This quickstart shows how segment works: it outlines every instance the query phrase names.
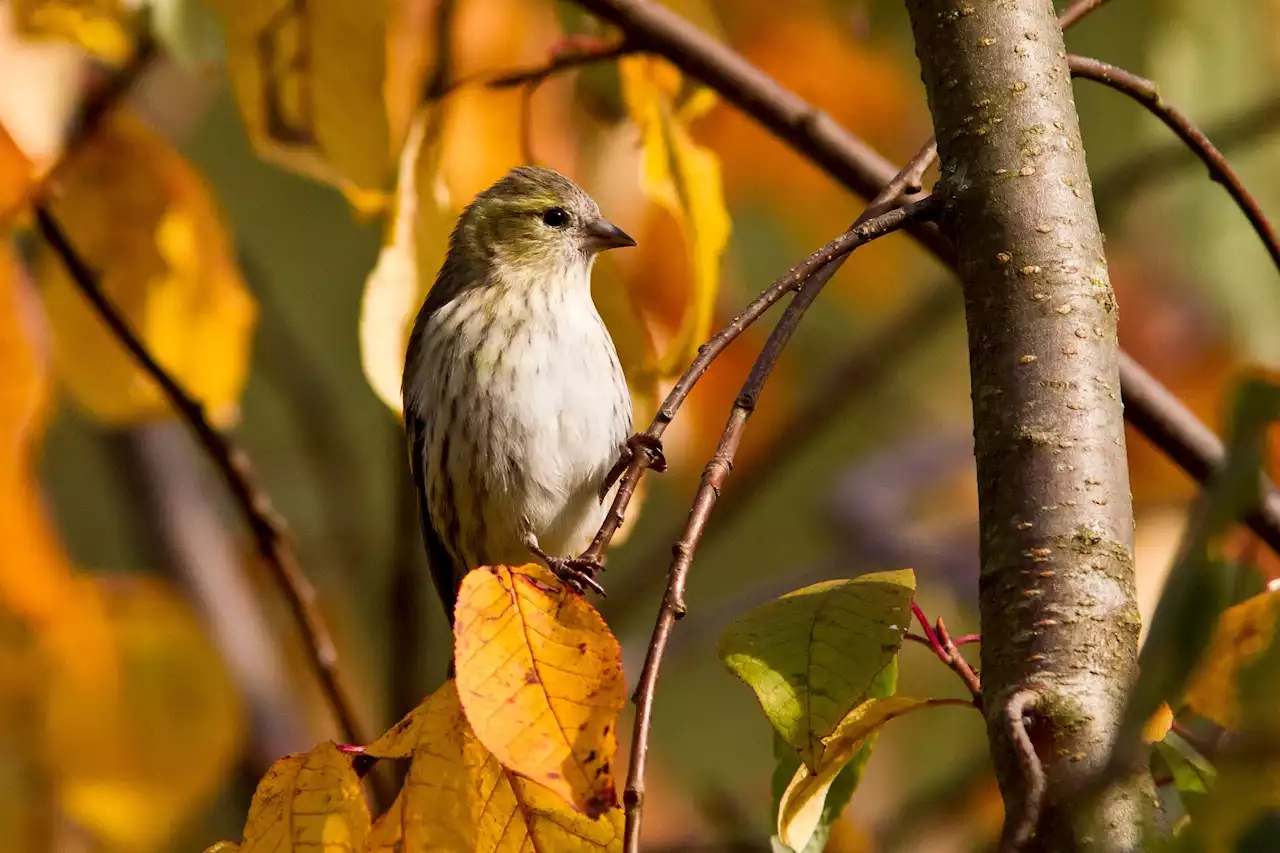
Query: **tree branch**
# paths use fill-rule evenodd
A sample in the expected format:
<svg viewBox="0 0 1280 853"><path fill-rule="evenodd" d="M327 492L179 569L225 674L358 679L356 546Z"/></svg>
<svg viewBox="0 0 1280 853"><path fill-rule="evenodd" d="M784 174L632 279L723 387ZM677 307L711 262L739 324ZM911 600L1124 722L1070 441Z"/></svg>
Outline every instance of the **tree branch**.
<svg viewBox="0 0 1280 853"><path fill-rule="evenodd" d="M371 742L359 722L355 703L340 670L336 648L319 609L317 594L296 561L281 521L257 483L257 476L246 453L207 421L202 405L188 394L153 357L100 286L97 275L85 263L48 210L36 204L35 213L39 233L63 263L73 281L117 339L156 384L191 430L222 476L252 532L259 552L282 590L302 634L313 669L336 721L341 737L348 742L362 744Z"/></svg>
<svg viewBox="0 0 1280 853"><path fill-rule="evenodd" d="M662 56L690 76L708 86L854 192L872 198L900 172L891 163L812 106L774 81L730 48L712 39L679 15L649 0L574 0L580 6L623 30L624 38L638 49ZM1198 455L1194 437L1178 431L1178 425L1199 420L1140 365L1121 353L1119 386L1126 401L1125 416L1158 447L1173 459L1196 458L1195 470L1213 470L1213 462ZM955 248L932 223L916 223L905 229L938 259L955 269L957 263ZM1269 498L1265 509L1271 526L1280 530L1280 517ZM1252 524L1253 530L1280 554L1280 542ZM1145 425L1162 423L1170 428L1146 434ZM1145 410L1148 405L1162 405L1160 410ZM1183 470L1203 482L1190 467ZM1099 4L1089 2L1090 10Z"/></svg>
<svg viewBox="0 0 1280 853"><path fill-rule="evenodd" d="M1058 15L1059 26L1065 31L1071 28L1086 16L1105 4L1109 0L1078 0L1073 4Z"/></svg>
<svg viewBox="0 0 1280 853"><path fill-rule="evenodd" d="M979 504L982 675L989 739L1002 795L1008 805L1022 802L1030 784L1021 725L1013 732L1006 717L1007 703L1027 690L1038 696L1052 753L1041 758L1047 786L1035 850L1095 849L1115 853L1140 847L1151 779L1132 774L1086 811L1064 796L1072 782L1106 765L1137 667L1138 614L1133 567L1133 517L1125 450L1115 306L1096 217L1061 33L1050 0L976 3L961 10L950 0L906 0L940 154L942 178L935 192L946 200L941 224L955 243L966 304Z"/></svg>
<svg viewBox="0 0 1280 853"><path fill-rule="evenodd" d="M688 571L714 505L732 468L737 448L763 387L798 324L831 275L819 275L834 266L833 261L865 243L905 226L908 222L932 215L937 205L930 197L869 219L863 217L850 229L776 281L724 330L700 350L699 357L679 381L658 412L648 434L658 439L689 391L720 351L766 308L785 293L799 288L765 343L733 407L712 460L707 464L680 540L673 546L667 586L633 700L637 707L624 800L625 820L624 851L638 853L646 770L654 697L663 655L675 622L685 614L684 593ZM619 499L630 482L627 500L648 461L647 454L637 454L624 476ZM594 547L602 540L606 546L622 517L617 498L603 529Z"/></svg>
<svg viewBox="0 0 1280 853"><path fill-rule="evenodd" d="M1155 83L1125 70L1091 58L1072 55L1067 58L1073 77L1086 79L1103 84L1142 104L1176 134L1181 141L1206 165L1212 180L1222 185L1244 214L1263 243L1274 264L1280 271L1280 237L1266 217L1257 201L1213 143L1180 111L1164 102Z"/></svg>

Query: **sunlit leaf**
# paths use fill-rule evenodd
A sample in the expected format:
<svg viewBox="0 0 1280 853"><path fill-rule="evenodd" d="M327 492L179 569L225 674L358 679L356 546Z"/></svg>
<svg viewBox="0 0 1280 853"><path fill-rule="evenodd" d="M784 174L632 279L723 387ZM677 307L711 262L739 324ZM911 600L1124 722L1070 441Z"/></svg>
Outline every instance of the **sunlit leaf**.
<svg viewBox="0 0 1280 853"><path fill-rule="evenodd" d="M1186 693L1186 699L1191 710L1213 720L1227 729L1239 729L1239 719L1237 678L1240 671L1258 657L1271 644L1280 610L1280 591L1268 591L1225 610L1220 616L1211 645L1191 677Z"/></svg>
<svg viewBox="0 0 1280 853"><path fill-rule="evenodd" d="M625 57L619 64L624 98L629 116L640 130L643 149L641 184L646 193L678 220L686 236L694 278L690 302L677 337L663 352L658 368L662 375L676 375L690 362L710 332L719 287L721 258L731 229L721 184L720 163L715 154L693 141L688 125L709 110L715 99L708 89L699 89L680 103L681 74L664 60L646 56Z"/></svg>
<svg viewBox="0 0 1280 853"><path fill-rule="evenodd" d="M570 804L542 786L524 780L502 766L477 740L462 710L454 682L449 681L385 735L366 748L366 753L378 757L413 757L406 782L394 804L375 824L367 848L371 853L471 853L475 851L521 850L591 853L621 851L623 822L621 810L614 808L594 820L578 813Z"/></svg>
<svg viewBox="0 0 1280 853"><path fill-rule="evenodd" d="M195 397L205 403L213 420L226 425L237 418L239 398L248 375L250 341L258 310L235 265L232 248L216 206L198 173L165 141L128 113L119 113L100 128L93 141L70 156L60 180L61 190L51 209L78 252L99 275L102 289L122 311L155 358ZM106 327L75 286L60 259L45 246L38 259L46 306L54 334L55 366L76 400L96 417L111 424L128 424L171 414L166 399Z"/></svg>
<svg viewBox="0 0 1280 853"><path fill-rule="evenodd" d="M611 764L616 752L616 719L625 702L620 646L594 608L580 596L568 590L547 570L531 563L520 568L486 567L468 572L461 586L455 613L455 653L458 693L476 737L508 768L549 788L590 816L602 814L617 803Z"/></svg>
<svg viewBox="0 0 1280 853"><path fill-rule="evenodd" d="M1175 734L1170 734L1162 741L1155 744L1155 749L1167 766L1173 777L1176 788L1183 795L1202 795L1208 793L1216 778L1216 771L1210 762L1201 755L1183 739Z"/></svg>
<svg viewBox="0 0 1280 853"><path fill-rule="evenodd" d="M35 171L34 165L9 134L2 124L0 127L0 228L6 226L25 199L32 185Z"/></svg>
<svg viewBox="0 0 1280 853"><path fill-rule="evenodd" d="M804 850L819 823L830 788L838 776L862 751L865 741L892 719L925 708L946 705L972 706L968 701L955 699L939 699L925 700L894 696L867 700L852 710L838 725L833 733L825 740L823 752L816 772L804 766L798 768L780 802L777 830L779 839L794 850Z"/></svg>
<svg viewBox="0 0 1280 853"><path fill-rule="evenodd" d="M218 651L191 610L174 589L153 576L112 576L81 581L81 592L101 598L119 651L118 683L90 684L62 665L50 668L44 728L45 754L59 786L62 810L75 822L96 835L108 849L138 853L163 850L177 831L217 791L236 760L242 740L242 716L238 695Z"/></svg>
<svg viewBox="0 0 1280 853"><path fill-rule="evenodd" d="M1170 706L1166 703L1162 703L1143 726L1142 735L1143 743L1152 744L1162 741L1171 729L1174 717Z"/></svg>
<svg viewBox="0 0 1280 853"><path fill-rule="evenodd" d="M821 853L825 850L833 828L851 799L862 777L878 736L878 731L866 737L853 756L827 787L818 818L807 843L793 853ZM803 768L796 751L773 731L775 766L772 781L775 827L781 822L784 798L792 787L792 781ZM874 680L867 694L867 699L888 698L897 691L898 662L896 658ZM775 849L792 850L776 835L771 839Z"/></svg>
<svg viewBox="0 0 1280 853"><path fill-rule="evenodd" d="M244 830L244 840L238 845L222 842L207 849L206 853L346 853L357 853L363 849L370 830L371 818L359 779L353 769L351 759L330 742L325 742L309 752L290 755L277 761L259 783L250 807Z"/></svg>
<svg viewBox="0 0 1280 853"><path fill-rule="evenodd" d="M816 772L823 752L823 741L864 698L877 675L895 658L908 625L915 586L914 572L907 570L866 574L850 580L826 581L788 594L740 617L722 635L718 651L726 666L753 689L774 729L798 751L805 765Z"/></svg>
<svg viewBox="0 0 1280 853"><path fill-rule="evenodd" d="M57 38L77 44L103 61L114 64L122 64L129 58L132 48L128 12L121 0L12 0L13 17L19 31L32 36Z"/></svg>
<svg viewBox="0 0 1280 853"><path fill-rule="evenodd" d="M1162 702L1178 700L1192 670L1210 640L1218 617L1229 602L1230 575L1221 554L1221 543L1235 521L1257 502L1266 427L1280 415L1280 386L1259 375L1245 379L1237 390L1225 464L1213 477L1198 504L1181 543L1179 557L1168 576L1139 659L1140 674L1129 701L1124 723L1125 738L1135 739L1142 726Z"/></svg>
<svg viewBox="0 0 1280 853"><path fill-rule="evenodd" d="M431 26L439 0L406 0L396 3L369 3L358 0L328 0L322 3L304 3L297 0L212 0L224 24L231 79L245 124L258 153L278 164L342 188L360 211L373 212L385 205L396 164L431 61Z"/></svg>
<svg viewBox="0 0 1280 853"><path fill-rule="evenodd" d="M401 414L401 382L408 338L417 313L447 253L449 235L456 215L449 203L448 194L439 178L441 136L446 111L442 108L425 109L412 126L401 160L393 213L384 247L366 285L362 303L359 334L364 373L378 397L396 413Z"/></svg>

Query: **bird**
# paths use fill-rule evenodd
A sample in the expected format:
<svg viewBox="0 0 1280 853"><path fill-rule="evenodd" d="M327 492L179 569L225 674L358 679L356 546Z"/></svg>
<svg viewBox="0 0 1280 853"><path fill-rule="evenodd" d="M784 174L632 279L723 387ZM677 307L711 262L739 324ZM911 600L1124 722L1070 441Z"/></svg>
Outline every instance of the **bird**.
<svg viewBox="0 0 1280 853"><path fill-rule="evenodd" d="M631 237L603 217L597 203L571 179L549 168L523 165L512 170L466 205L451 234L446 257L417 315L408 341L402 384L403 411L422 534L433 580L451 623L459 585L467 571L482 566L523 565L537 558L580 594L587 587L604 594L594 576L599 564L578 557L602 522L619 465L641 444L659 454L661 449L634 436L631 398L615 345L592 300L591 268L602 251L637 245Z"/></svg>

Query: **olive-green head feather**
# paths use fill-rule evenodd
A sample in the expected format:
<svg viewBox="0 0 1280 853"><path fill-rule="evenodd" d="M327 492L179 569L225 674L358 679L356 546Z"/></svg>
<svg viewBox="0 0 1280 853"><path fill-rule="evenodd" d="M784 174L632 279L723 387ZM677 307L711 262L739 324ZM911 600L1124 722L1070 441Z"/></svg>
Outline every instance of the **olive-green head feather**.
<svg viewBox="0 0 1280 853"><path fill-rule="evenodd" d="M525 166L514 169L495 184L478 195L465 211L454 232L450 253L533 276L547 275L580 267L589 268L592 257L604 249L636 245L631 238L603 218L595 201L567 177L544 167Z"/></svg>

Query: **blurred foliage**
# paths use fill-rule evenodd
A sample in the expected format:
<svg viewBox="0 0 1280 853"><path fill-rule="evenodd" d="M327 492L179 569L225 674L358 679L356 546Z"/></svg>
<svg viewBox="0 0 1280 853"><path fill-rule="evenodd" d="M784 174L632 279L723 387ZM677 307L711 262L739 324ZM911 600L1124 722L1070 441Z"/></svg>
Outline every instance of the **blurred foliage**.
<svg viewBox="0 0 1280 853"><path fill-rule="evenodd" d="M775 275L848 225L861 203L731 106L690 87L665 64L637 57L552 76L532 94L483 85L497 71L540 65L569 35L614 38L566 0L459 0L447 57L440 52L438 0L362 4L252 0L8 1L0 28L0 223L19 232L29 224L23 201L55 173L53 209L155 353L234 433L254 459L316 585L367 717L388 725L411 710L402 697L433 695L415 714L447 732L457 751L441 758L466 786L482 776L515 798L522 783L498 768L441 682L450 635L428 584L399 588L397 566L423 573L416 524L404 524L403 439L395 418L401 341L460 206L530 152L578 180L641 247L599 264L593 290L627 367L640 421L699 342ZM264 809L317 811L280 790L314 792L357 838L408 844L411 823L371 822L346 758L322 743L333 734L280 600L194 448L154 442L171 413L97 323L45 249L15 238L0 245L0 542L0 834L14 850L191 851L244 832L246 850L273 840L256 834ZM644 838L656 846L763 840L776 833L770 726L715 658L720 627L792 589L827 579L915 566L920 604L965 631L976 628L976 530L964 332L959 310L872 387L851 390L832 426L803 444L781 431L849 353L935 285L942 271L904 238L892 237L853 255L780 364L745 437L739 469L784 451L778 475L703 541L658 694ZM1126 348L1215 429L1226 427L1236 375L1249 363L1280 358L1277 274L1226 197L1185 159L1154 169L1169 140L1158 122L1108 93L1082 86L1078 98ZM1203 821L1206 849L1227 849L1241 834L1260 851L1276 838L1275 766L1277 659L1273 602L1280 561L1239 528L1221 530L1213 556L1252 589L1219 617L1208 595L1188 597L1198 631L1180 665L1188 693L1168 692L1178 723L1151 751L1166 803ZM1280 100L1280 3L1114 0L1069 35L1071 48L1147 74L1220 144L1268 211L1280 211L1280 121L1260 121L1238 134L1231 120ZM904 160L930 131L900 0L669 0L665 0L891 158ZM861 779L849 808L818 818L829 850L985 850L1001 822L979 717L933 712L895 720L876 735L875 756L848 750ZM717 362L665 438L671 473L645 479L648 496L629 540L611 554L604 610L634 681L662 587L670 540L764 333L752 329ZM1140 605L1148 622L1183 535L1194 484L1130 431ZM170 54L90 144L68 150L77 109L128 56L147 25ZM963 686L922 647L896 654L901 696L965 697ZM407 618L424 622L415 668L390 671ZM424 104L422 91L445 60L458 89ZM406 789L394 808L402 817L443 808ZM406 757L420 745L407 734L383 753ZM444 771L415 761L409 779ZM291 702L254 693L265 680ZM267 637L245 655L235 637Z"/></svg>

